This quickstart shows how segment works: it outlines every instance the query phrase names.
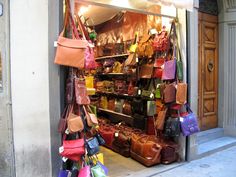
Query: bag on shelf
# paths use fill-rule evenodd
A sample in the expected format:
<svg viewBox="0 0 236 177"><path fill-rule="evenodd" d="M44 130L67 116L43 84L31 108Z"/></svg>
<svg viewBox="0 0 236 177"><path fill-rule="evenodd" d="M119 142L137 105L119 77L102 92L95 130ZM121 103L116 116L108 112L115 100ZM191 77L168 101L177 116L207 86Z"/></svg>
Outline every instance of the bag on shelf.
<svg viewBox="0 0 236 177"><path fill-rule="evenodd" d="M149 79L152 78L153 72L153 63L146 63L148 64L143 64L140 69L140 73L139 77L141 78L145 78Z"/></svg>
<svg viewBox="0 0 236 177"><path fill-rule="evenodd" d="M135 93L134 82L132 81L130 81L128 87L128 95L134 95Z"/></svg>
<svg viewBox="0 0 236 177"><path fill-rule="evenodd" d="M147 102L147 116L154 116L156 113L156 102L154 100L150 100L148 101Z"/></svg>
<svg viewBox="0 0 236 177"><path fill-rule="evenodd" d="M124 44L125 43L115 43L114 50L114 54L117 55L125 53L124 52L124 47L125 49Z"/></svg>
<svg viewBox="0 0 236 177"><path fill-rule="evenodd" d="M173 141L169 140L161 139L160 143L161 143L162 148L161 155L161 163L164 164L169 164L174 162L178 160L179 157L178 153L179 149L179 145Z"/></svg>
<svg viewBox="0 0 236 177"><path fill-rule="evenodd" d="M162 77L163 70L164 66L165 60L164 58L156 58L154 63L154 67L153 76L154 78L158 78L161 79Z"/></svg>
<svg viewBox="0 0 236 177"><path fill-rule="evenodd" d="M69 1L66 1L66 7L64 23L63 29L58 38L57 43L57 48L54 63L61 65L75 67L80 69L84 69L85 67L85 62L86 56L90 55L87 50L89 47L89 43L86 39L84 35L84 32L80 25L79 26L80 30L83 34L83 38L79 38L79 36L74 20L70 11L70 6ZM71 39L64 36L67 25L71 25L70 26L72 30L72 33L75 38L76 39Z"/></svg>
<svg viewBox="0 0 236 177"><path fill-rule="evenodd" d="M138 135L133 134L131 140L131 151L130 149L131 157L133 158L144 165L149 167L150 166L158 164L161 162L161 152L162 148L156 136L140 134Z"/></svg>
<svg viewBox="0 0 236 177"><path fill-rule="evenodd" d="M130 115L132 114L132 111L130 101L126 101L128 100L124 101L123 108L123 114Z"/></svg>
<svg viewBox="0 0 236 177"><path fill-rule="evenodd" d="M151 58L154 53L152 44L152 40L150 39L150 35L146 34L145 33L139 42L137 49L137 53L139 57L144 57Z"/></svg>
<svg viewBox="0 0 236 177"><path fill-rule="evenodd" d="M172 84L166 84L163 92L164 98L164 102L167 103L175 102L176 100L176 88L174 83L170 83Z"/></svg>
<svg viewBox="0 0 236 177"><path fill-rule="evenodd" d="M177 84L176 99L176 103L178 104L182 104L182 105L186 103L187 99L187 84L185 83L179 83Z"/></svg>
<svg viewBox="0 0 236 177"><path fill-rule="evenodd" d="M104 89L105 92L114 92L114 82L112 81L103 81Z"/></svg>
<svg viewBox="0 0 236 177"><path fill-rule="evenodd" d="M85 82L86 88L94 88L94 76L90 75L92 76L85 76Z"/></svg>
<svg viewBox="0 0 236 177"><path fill-rule="evenodd" d="M154 116L151 116L147 118L147 129L146 133L149 135L155 135L156 134L155 129L155 121Z"/></svg>
<svg viewBox="0 0 236 177"><path fill-rule="evenodd" d="M123 66L124 65L119 62L117 60L115 63L114 61L113 70L112 72L115 73L122 73Z"/></svg>
<svg viewBox="0 0 236 177"><path fill-rule="evenodd" d="M122 94L127 93L126 82L125 80L115 80L115 92L120 93L118 94Z"/></svg>
<svg viewBox="0 0 236 177"><path fill-rule="evenodd" d="M180 125L180 120L178 116L178 118L174 118L170 117L166 120L165 124L164 133L165 136L170 137L178 137L180 134L181 130Z"/></svg>
<svg viewBox="0 0 236 177"><path fill-rule="evenodd" d="M116 99L115 102L115 112L122 113L123 109L124 99Z"/></svg>
<svg viewBox="0 0 236 177"><path fill-rule="evenodd" d="M112 149L112 143L114 140L114 135L116 131L116 129L114 128L115 127L107 124L105 125L101 125L99 128L99 132L105 141L105 146L111 149Z"/></svg>
<svg viewBox="0 0 236 177"><path fill-rule="evenodd" d="M100 100L100 107L103 109L107 109L108 105L107 97L106 96L102 96Z"/></svg>
<svg viewBox="0 0 236 177"><path fill-rule="evenodd" d="M124 65L127 66L135 66L136 65L136 61L137 55L136 53L130 53L128 57L125 61Z"/></svg>
<svg viewBox="0 0 236 177"><path fill-rule="evenodd" d="M181 123L181 127L182 133L184 136L188 136L200 131L198 124L197 118L195 114L192 111L188 105L187 108L187 109L189 113L188 115L182 117L180 122Z"/></svg>
<svg viewBox="0 0 236 177"><path fill-rule="evenodd" d="M145 100L144 100L140 98L133 98L131 105L132 107L132 113L142 114L146 115L146 109L147 111L146 107L146 103Z"/></svg>
<svg viewBox="0 0 236 177"><path fill-rule="evenodd" d="M133 116L133 127L143 130L146 130L147 124L147 117L143 115L139 114L136 114L136 112Z"/></svg>
<svg viewBox="0 0 236 177"><path fill-rule="evenodd" d="M100 81L96 82L96 90L99 92L103 92L104 90L104 82L103 81Z"/></svg>
<svg viewBox="0 0 236 177"><path fill-rule="evenodd" d="M80 105L86 105L90 104L90 99L87 93L87 88L86 90L85 81L83 80L78 79L80 78L75 78L75 91L76 99L76 103Z"/></svg>
<svg viewBox="0 0 236 177"><path fill-rule="evenodd" d="M108 100L108 108L106 108L112 111L115 111L115 100L116 99L112 98Z"/></svg>

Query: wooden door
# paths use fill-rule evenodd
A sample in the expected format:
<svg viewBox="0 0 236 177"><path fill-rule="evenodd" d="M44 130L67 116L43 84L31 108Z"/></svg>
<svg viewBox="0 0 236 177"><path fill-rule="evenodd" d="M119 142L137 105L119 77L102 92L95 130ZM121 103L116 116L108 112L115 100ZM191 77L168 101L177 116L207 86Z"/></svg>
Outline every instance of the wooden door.
<svg viewBox="0 0 236 177"><path fill-rule="evenodd" d="M199 86L198 91L199 95L198 106L198 111L199 123L201 131L210 129L218 127L218 117L217 119L218 111L218 54L218 29L217 16L210 15L203 13L199 13L199 26L198 24L199 30L199 66L198 70Z"/></svg>

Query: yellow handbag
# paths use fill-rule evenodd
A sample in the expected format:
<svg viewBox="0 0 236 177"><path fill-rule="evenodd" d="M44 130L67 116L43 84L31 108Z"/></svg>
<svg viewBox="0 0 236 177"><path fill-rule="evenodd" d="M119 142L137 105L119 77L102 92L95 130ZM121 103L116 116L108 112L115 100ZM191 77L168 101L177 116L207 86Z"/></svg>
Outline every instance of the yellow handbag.
<svg viewBox="0 0 236 177"><path fill-rule="evenodd" d="M86 88L94 88L94 76L85 76L85 80Z"/></svg>
<svg viewBox="0 0 236 177"><path fill-rule="evenodd" d="M96 158L93 158L93 163L96 164L97 162L98 161L102 163L104 166L104 158L103 153L98 153L96 156Z"/></svg>
<svg viewBox="0 0 236 177"><path fill-rule="evenodd" d="M103 109L107 109L108 105L107 97L103 96L102 96L100 100L100 107Z"/></svg>
<svg viewBox="0 0 236 177"><path fill-rule="evenodd" d="M113 73L121 73L122 71L122 66L123 66L120 62L116 61L115 63L114 61L113 69Z"/></svg>

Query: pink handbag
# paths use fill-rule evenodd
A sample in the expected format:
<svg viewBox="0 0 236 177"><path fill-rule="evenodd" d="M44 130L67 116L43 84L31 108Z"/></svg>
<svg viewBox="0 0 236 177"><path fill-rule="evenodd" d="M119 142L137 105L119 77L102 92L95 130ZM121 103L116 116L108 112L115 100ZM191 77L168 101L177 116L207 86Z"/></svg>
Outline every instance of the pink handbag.
<svg viewBox="0 0 236 177"><path fill-rule="evenodd" d="M85 69L95 69L97 66L97 64L94 57L94 52L93 48L92 48L88 46L85 51Z"/></svg>
<svg viewBox="0 0 236 177"><path fill-rule="evenodd" d="M78 177L90 177L91 175L91 173L90 166L87 165L83 167L79 170L79 173Z"/></svg>
<svg viewBox="0 0 236 177"><path fill-rule="evenodd" d="M176 71L176 60L175 58L172 60L165 61L164 66L163 72L162 75L162 80L170 80L175 79Z"/></svg>

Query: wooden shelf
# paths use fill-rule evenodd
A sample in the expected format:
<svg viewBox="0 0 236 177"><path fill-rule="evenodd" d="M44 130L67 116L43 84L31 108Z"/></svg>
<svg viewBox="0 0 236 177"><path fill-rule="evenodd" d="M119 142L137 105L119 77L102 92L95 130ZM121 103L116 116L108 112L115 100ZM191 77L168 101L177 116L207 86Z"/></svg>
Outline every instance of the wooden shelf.
<svg viewBox="0 0 236 177"><path fill-rule="evenodd" d="M114 118L119 121L123 121L132 126L133 124L133 117L122 113L120 113L106 109L98 108L98 110L108 114L114 115L115 116L111 118Z"/></svg>
<svg viewBox="0 0 236 177"><path fill-rule="evenodd" d="M134 74L120 73L99 73L101 74L97 74L95 75L104 76L127 76L125 77L136 75Z"/></svg>
<svg viewBox="0 0 236 177"><path fill-rule="evenodd" d="M100 111L102 111L114 114L118 115L129 118L133 118L131 116L121 113L120 113L106 109L99 108Z"/></svg>
<svg viewBox="0 0 236 177"><path fill-rule="evenodd" d="M111 92L107 92L97 91L96 93L100 94L109 95L120 97L129 97L133 98L134 97L138 97L136 96L126 94L122 94Z"/></svg>
<svg viewBox="0 0 236 177"><path fill-rule="evenodd" d="M118 58L128 57L129 54L121 54L117 55L105 56L95 58L96 61L107 59Z"/></svg>

